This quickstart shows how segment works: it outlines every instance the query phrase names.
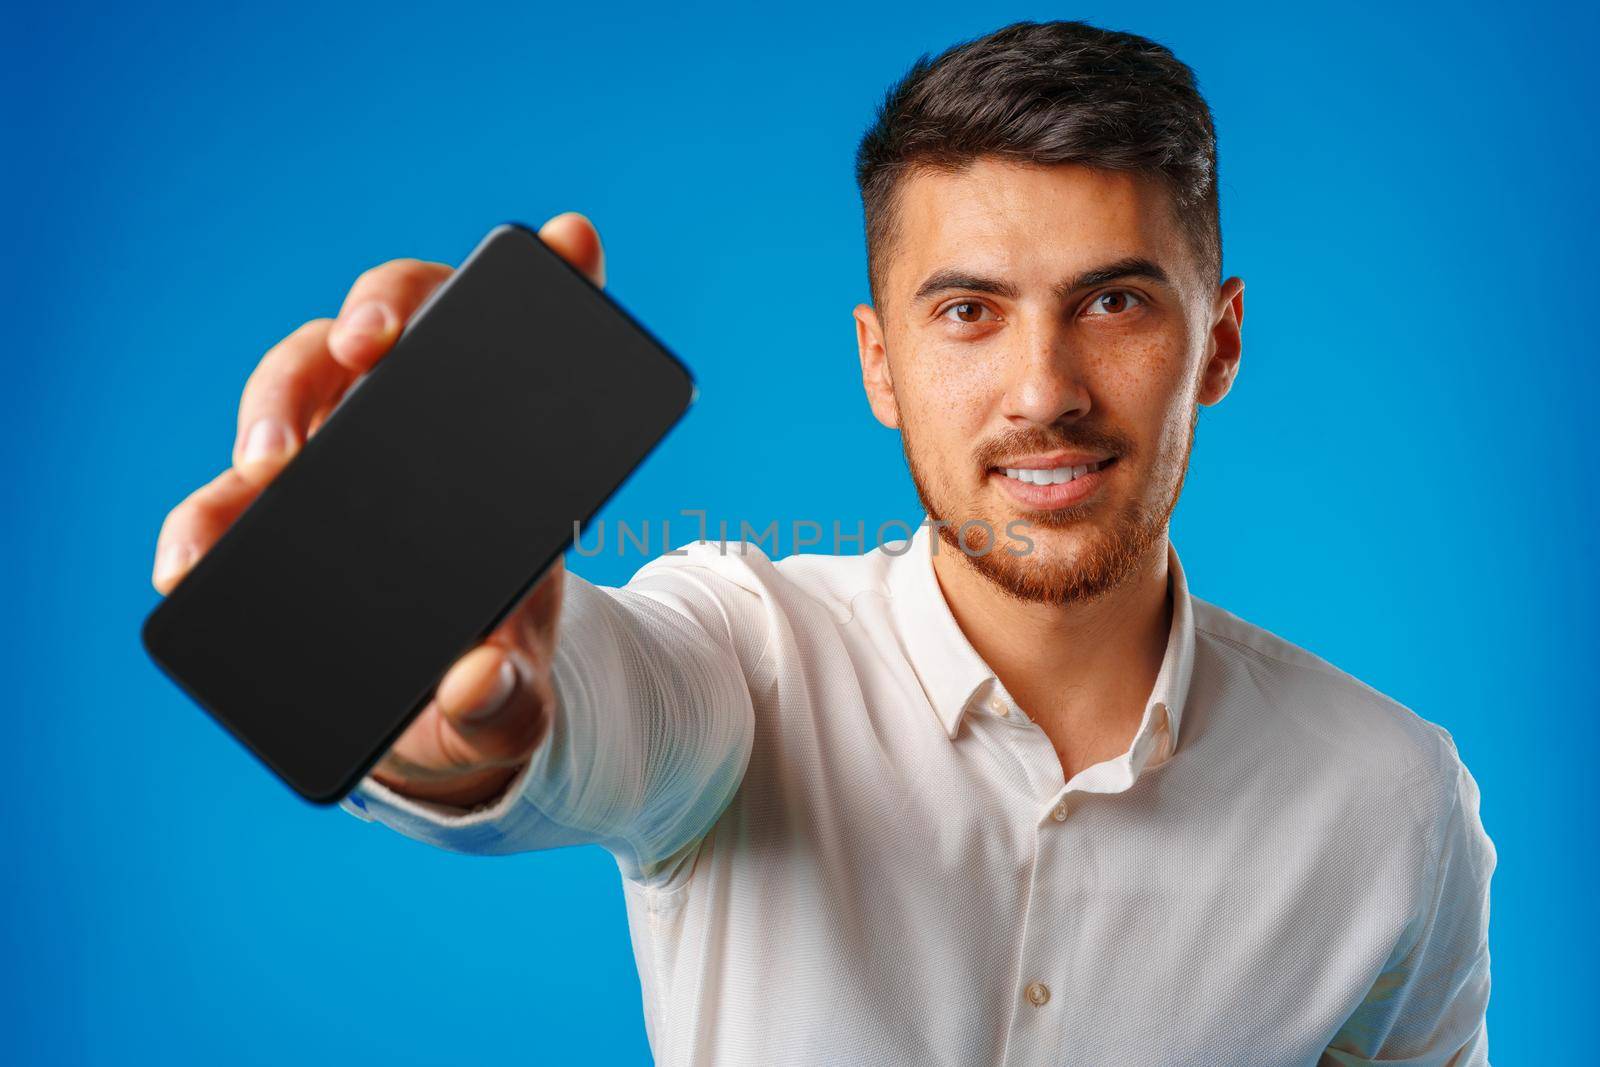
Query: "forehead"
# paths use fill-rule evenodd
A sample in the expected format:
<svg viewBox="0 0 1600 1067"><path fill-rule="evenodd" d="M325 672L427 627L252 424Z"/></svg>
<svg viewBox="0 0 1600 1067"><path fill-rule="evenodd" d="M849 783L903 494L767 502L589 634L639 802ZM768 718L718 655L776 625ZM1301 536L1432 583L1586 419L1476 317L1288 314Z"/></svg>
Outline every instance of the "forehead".
<svg viewBox="0 0 1600 1067"><path fill-rule="evenodd" d="M924 168L912 169L900 182L898 221L888 279L891 289L914 286L931 271L954 265L1006 275L1020 282L1032 277L1053 283L1080 270L1129 256L1144 256L1168 268L1169 276L1178 278L1187 256L1173 213L1171 196L1158 180L1136 173L1098 170L1075 164L1040 166L981 158L956 172Z"/></svg>

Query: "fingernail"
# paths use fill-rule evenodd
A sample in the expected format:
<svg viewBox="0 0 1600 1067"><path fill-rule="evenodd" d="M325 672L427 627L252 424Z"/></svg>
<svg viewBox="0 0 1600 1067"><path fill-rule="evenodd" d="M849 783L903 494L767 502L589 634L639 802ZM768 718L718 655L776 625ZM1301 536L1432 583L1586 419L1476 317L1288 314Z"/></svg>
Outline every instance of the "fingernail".
<svg viewBox="0 0 1600 1067"><path fill-rule="evenodd" d="M338 328L342 337L368 337L381 338L389 333L389 318L385 308L380 302L370 301L358 305L340 318Z"/></svg>
<svg viewBox="0 0 1600 1067"><path fill-rule="evenodd" d="M515 687L517 679L516 671L508 658L503 658L493 681L489 687L472 707L463 709L460 716L463 720L475 721L487 718L499 711L506 703Z"/></svg>
<svg viewBox="0 0 1600 1067"><path fill-rule="evenodd" d="M192 563L196 554L193 545L181 543L164 545L159 549L154 570L154 583L159 586L164 585L182 575Z"/></svg>
<svg viewBox="0 0 1600 1067"><path fill-rule="evenodd" d="M247 435L242 452L242 462L246 464L277 457L288 453L292 449L293 439L286 426L274 419L263 419L254 424Z"/></svg>

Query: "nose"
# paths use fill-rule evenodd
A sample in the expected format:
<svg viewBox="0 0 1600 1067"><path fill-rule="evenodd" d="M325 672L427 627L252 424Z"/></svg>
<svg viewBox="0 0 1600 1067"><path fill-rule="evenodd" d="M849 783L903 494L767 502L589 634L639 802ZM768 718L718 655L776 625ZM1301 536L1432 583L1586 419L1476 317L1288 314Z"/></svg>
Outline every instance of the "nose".
<svg viewBox="0 0 1600 1067"><path fill-rule="evenodd" d="M1015 425L1030 423L1042 426L1080 419L1089 412L1091 401L1083 373L1083 361L1073 348L1065 325L1048 316L1018 337L1020 346L1014 357L1004 401L1004 415Z"/></svg>

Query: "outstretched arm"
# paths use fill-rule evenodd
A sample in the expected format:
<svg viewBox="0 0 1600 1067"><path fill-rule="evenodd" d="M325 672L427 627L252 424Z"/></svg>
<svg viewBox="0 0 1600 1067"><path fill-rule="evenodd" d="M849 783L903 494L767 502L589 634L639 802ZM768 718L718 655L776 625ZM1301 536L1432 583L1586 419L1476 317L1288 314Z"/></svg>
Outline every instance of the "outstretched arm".
<svg viewBox="0 0 1600 1067"><path fill-rule="evenodd" d="M599 587L569 573L549 672L552 692L546 735L502 793L472 808L410 797L370 776L343 805L363 818L376 819L409 836L451 850L482 854L532 850L586 842L601 844L614 854L625 876L646 880L663 873L663 864L707 831L735 793L747 763L755 727L748 677L766 650L766 607L760 596L711 566L707 544L648 564L623 588Z"/></svg>

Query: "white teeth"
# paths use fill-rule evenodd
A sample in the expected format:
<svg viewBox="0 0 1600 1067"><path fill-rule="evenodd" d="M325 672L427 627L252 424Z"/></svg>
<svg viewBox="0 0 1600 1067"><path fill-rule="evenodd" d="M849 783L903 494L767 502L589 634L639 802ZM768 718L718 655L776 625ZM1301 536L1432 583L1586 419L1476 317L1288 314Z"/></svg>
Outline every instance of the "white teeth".
<svg viewBox="0 0 1600 1067"><path fill-rule="evenodd" d="M1028 484L1040 485L1061 484L1071 481L1085 474L1099 469L1100 462L1083 465L1050 469L1014 468L1005 468L1004 472L1007 476Z"/></svg>

